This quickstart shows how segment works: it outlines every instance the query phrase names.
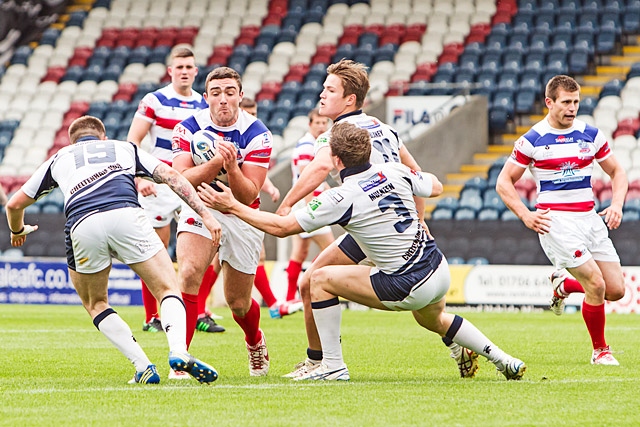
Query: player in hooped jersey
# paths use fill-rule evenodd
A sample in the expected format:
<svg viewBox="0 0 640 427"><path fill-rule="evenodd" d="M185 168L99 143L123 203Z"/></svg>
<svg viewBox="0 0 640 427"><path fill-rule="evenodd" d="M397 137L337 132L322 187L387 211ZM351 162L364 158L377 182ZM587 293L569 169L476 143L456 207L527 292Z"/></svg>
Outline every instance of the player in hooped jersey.
<svg viewBox="0 0 640 427"><path fill-rule="evenodd" d="M196 187L203 182L210 183L218 180L227 183L238 200L257 211L260 203L259 194L267 174L272 147L272 135L262 122L238 107L243 95L240 75L233 68L219 67L210 72L206 79L204 96L210 108L199 112L175 126L173 134L173 166L179 171ZM195 325L195 305L198 291L204 273L217 251L222 266L224 294L235 320L244 331L249 358L250 376L266 375L269 368L269 359L264 335L260 328L260 305L250 297L264 234L233 215L212 211L214 215L222 225L223 233L219 248L211 245L211 236L203 226L199 216L190 207L183 207L178 224L177 249L179 277L187 310L187 323ZM219 136L216 142L216 155L207 162L195 167L190 150L193 136L198 130L210 130Z"/></svg>
<svg viewBox="0 0 640 427"><path fill-rule="evenodd" d="M7 205L7 214L13 247L24 245L27 235L38 227L24 224L24 209L57 187L64 193L65 239L69 275L85 309L91 317L95 326L125 356L135 365L136 373L130 383L160 383L160 377L156 369L135 339L129 327L109 305L107 289L112 256L129 265L148 285L160 304L166 336L170 347L169 364L173 370L190 374L200 382L209 383L217 379L217 372L213 368L187 354L185 308L179 293L179 288L172 261L139 205L134 179L138 176L152 177L155 182L166 184L188 204L203 215L205 225L214 237L214 243L220 242L221 226L209 213L188 181L172 168L127 141L106 140L104 124L96 117L84 116L75 120L69 127L70 146L64 147L39 167L34 174L12 198Z"/></svg>
<svg viewBox="0 0 640 427"><path fill-rule="evenodd" d="M150 138L150 153L168 165L172 165L172 156L171 139L175 125L198 111L208 107L201 94L194 91L192 86L198 72L193 52L186 47L176 46L171 50L167 71L171 78L171 83L153 92L146 94L140 102L128 133L127 140L141 146L143 140L148 134ZM137 179L136 183L139 195L139 201L156 232L166 247L170 245L171 220L177 220L182 201L165 184L156 184L143 179ZM206 272L199 298L199 312L198 329L208 332L225 332L224 328L218 324L205 313L206 300L215 281L213 267ZM142 331L160 332L162 328L158 313L158 304L142 280L142 297L145 310L145 320Z"/></svg>
<svg viewBox="0 0 640 427"><path fill-rule="evenodd" d="M353 254L356 262L367 258L374 265L330 265L315 270L311 279L312 314L316 322L323 350L323 360L319 366L294 379L299 380L350 380L350 375L342 356L340 327L341 315L340 296L367 306L382 310L410 311L421 326L440 335L453 352L468 349L487 358L509 380L520 380L527 368L523 362L506 354L469 322L459 316L445 312L445 295L449 289L450 277L447 261L427 232L418 216L413 195L427 197L441 195L443 186L434 175L413 170L397 162L370 164L370 153L372 147L369 132L348 122L342 122L332 126L330 146L332 160L343 181L341 186L324 192L301 209L283 217L266 212L254 212L235 200L227 188L222 194L204 183L197 188L205 204L235 214L254 226L279 237L317 229L330 224L337 224L348 230L361 252ZM465 376L474 376L478 363L466 365L463 369L474 369Z"/></svg>
<svg viewBox="0 0 640 427"><path fill-rule="evenodd" d="M318 245L321 251L327 247L335 240L330 227L326 226L311 233L302 233L292 236L292 246L288 265L286 270L288 278L287 301L295 299L298 289L298 279L302 269L302 265L307 257L311 241ZM309 112L309 129L296 144L291 155L292 184L295 185L305 167L313 160L314 156L316 139L327 130L329 122L328 118L319 114L319 110L315 108ZM314 197L319 195L323 191L329 187L324 181L320 186L296 204L296 207L302 207Z"/></svg>
<svg viewBox="0 0 640 427"><path fill-rule="evenodd" d="M420 167L403 144L396 131L376 118L366 114L361 110L370 87L366 67L362 64L347 60L342 60L327 67L327 74L320 97L319 113L337 123L348 122L369 131L372 145L371 156L372 163L401 162L415 170L420 170ZM345 234L320 253L299 281L299 291L304 304L304 314L308 345L306 361L299 363L287 377L296 377L315 367L319 366L322 359L321 345L311 312L309 288L310 284L309 279L315 269L327 265L346 265L354 263L351 253L360 251L357 245L349 235ZM283 215L289 213L293 205L318 187L331 172L334 178L339 180L339 175L335 172L329 151L330 130L317 137L314 159L307 165L297 181L285 197L276 212ZM417 197L416 204L419 218L424 219L424 201Z"/></svg>
<svg viewBox="0 0 640 427"><path fill-rule="evenodd" d="M580 85L570 76L559 75L550 79L546 86L545 103L549 111L546 117L517 140L511 156L504 166L498 178L496 188L505 203L523 222L527 227L537 232L543 250L557 271L551 275L553 291L550 308L557 316L563 313L565 297L574 292L585 293L582 314L593 345L591 363L601 365L618 365L605 338L605 300L616 301L624 296L625 284L619 257L609 237L607 228L616 229L621 225L623 206L628 185L625 170L614 156L602 131L576 118L580 99ZM591 177L595 161L611 178L613 197L610 205L599 213L595 213ZM536 211L529 211L516 192L515 184L522 176L528 167L537 183ZM563 269L567 270L573 278L564 273Z"/></svg>

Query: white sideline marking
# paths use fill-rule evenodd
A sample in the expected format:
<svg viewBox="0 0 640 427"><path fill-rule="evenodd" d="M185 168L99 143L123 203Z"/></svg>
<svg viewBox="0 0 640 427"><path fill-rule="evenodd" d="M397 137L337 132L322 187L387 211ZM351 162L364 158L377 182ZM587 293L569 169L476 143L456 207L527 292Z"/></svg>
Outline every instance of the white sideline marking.
<svg viewBox="0 0 640 427"><path fill-rule="evenodd" d="M13 391L3 390L3 395L27 395L61 393L111 392L137 392L149 390L183 390L192 389L199 386L194 383L190 386L158 385L133 385L118 387L112 387L106 388L102 387L71 389L57 389L53 388L25 390L17 390ZM422 384L422 381L396 381L392 382L364 381L356 381L347 382L337 381L297 382L292 381L284 384L258 384L236 385L211 385L212 389L258 389L263 390L295 387L340 386L340 387L349 386L369 386L375 384L383 384L386 386L395 385ZM509 382L508 384L523 384L532 383L561 384L614 382L618 383L637 382L636 378L617 378L615 379L608 378L598 380L594 379L580 380L576 379L554 380L549 379L536 381L526 380L518 382ZM507 383L508 382L498 380L497 382ZM206 384L199 387L207 388Z"/></svg>

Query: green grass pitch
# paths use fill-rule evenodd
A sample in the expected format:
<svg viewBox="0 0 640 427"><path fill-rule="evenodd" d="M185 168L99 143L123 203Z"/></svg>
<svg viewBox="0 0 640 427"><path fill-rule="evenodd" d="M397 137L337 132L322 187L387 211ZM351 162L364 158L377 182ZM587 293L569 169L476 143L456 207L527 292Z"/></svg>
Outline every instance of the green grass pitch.
<svg viewBox="0 0 640 427"><path fill-rule="evenodd" d="M79 306L0 305L0 425L13 426L308 426L640 426L640 355L640 318L636 315L608 315L607 336L621 367L590 366L590 341L579 313L557 317L550 313L493 313L461 312L505 351L524 360L529 367L522 382L508 382L483 358L475 379L460 379L455 364L438 337L417 326L410 314L373 311L344 311L342 326L343 352L352 377L350 383L303 383L280 378L305 356L306 343L301 313L273 321L263 309L262 321L272 362L269 377L250 378L243 335L226 308L215 310L226 318L219 322L228 329L224 334L196 333L191 352L216 367L221 377L209 387L193 381L168 381L167 346L164 334L142 333L143 311L141 307L115 308L131 326L138 341L159 369L162 379L161 385L127 385L134 372L132 365L94 328L86 312Z"/></svg>

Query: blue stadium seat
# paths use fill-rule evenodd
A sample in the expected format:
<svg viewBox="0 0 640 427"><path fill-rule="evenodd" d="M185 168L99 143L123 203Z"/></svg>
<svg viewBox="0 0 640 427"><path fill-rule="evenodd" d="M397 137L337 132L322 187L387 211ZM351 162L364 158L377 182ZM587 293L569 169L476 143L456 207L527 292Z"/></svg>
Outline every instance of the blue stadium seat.
<svg viewBox="0 0 640 427"><path fill-rule="evenodd" d="M603 98L603 97L612 95L619 96L624 84L621 80L617 79L613 79L608 82L604 84L601 90L599 95L599 99Z"/></svg>
<svg viewBox="0 0 640 427"><path fill-rule="evenodd" d="M464 258L457 256L453 256L451 257L447 257L447 263L450 265L463 265L466 263L465 262Z"/></svg>
<svg viewBox="0 0 640 427"><path fill-rule="evenodd" d="M587 74L589 67L589 63L591 56L588 47L582 45L574 46L568 57L568 69L570 74Z"/></svg>
<svg viewBox="0 0 640 427"><path fill-rule="evenodd" d="M515 113L522 114L533 113L535 109L536 93L534 90L519 89L516 93L515 98Z"/></svg>
<svg viewBox="0 0 640 427"><path fill-rule="evenodd" d="M458 208L459 204L459 200L453 197L445 197L440 200L437 203L436 207L438 208L449 209L453 211L454 211Z"/></svg>
<svg viewBox="0 0 640 427"><path fill-rule="evenodd" d="M597 104L597 99L592 97L586 97L581 99L579 107L579 114L582 114L591 115Z"/></svg>
<svg viewBox="0 0 640 427"><path fill-rule="evenodd" d="M489 263L488 259L484 257L470 257L466 262L466 264L471 265L488 265Z"/></svg>
<svg viewBox="0 0 640 427"><path fill-rule="evenodd" d="M613 52L615 48L617 37L615 28L608 27L600 28L600 32L596 35L595 40L595 54L605 54Z"/></svg>
<svg viewBox="0 0 640 427"><path fill-rule="evenodd" d="M622 16L622 32L625 34L637 34L640 30L640 4L637 6L627 6Z"/></svg>
<svg viewBox="0 0 640 427"><path fill-rule="evenodd" d="M481 71L476 77L476 83L480 84L481 88L477 88L472 91L473 94L482 95L489 97L491 97L496 90L497 86L496 81L498 73L495 71Z"/></svg>
<svg viewBox="0 0 640 427"><path fill-rule="evenodd" d="M84 72L84 68L76 65L77 66L71 66L67 68L65 73L63 77L61 78L61 82L68 81L73 81L77 83L79 83L81 80Z"/></svg>
<svg viewBox="0 0 640 427"><path fill-rule="evenodd" d="M453 219L454 211L454 210L447 208L442 208L436 207L432 213L431 214L431 220L449 220Z"/></svg>
<svg viewBox="0 0 640 427"><path fill-rule="evenodd" d="M477 210L472 208L466 207L462 207L457 210L454 214L454 219L457 220L473 220L475 219L477 214Z"/></svg>
<svg viewBox="0 0 640 427"><path fill-rule="evenodd" d="M491 33L485 41L485 51L488 52L495 53L499 55L502 53L508 44L506 35L497 34Z"/></svg>
<svg viewBox="0 0 640 427"><path fill-rule="evenodd" d="M332 59L334 63L339 61L344 58L348 59L352 59L355 53L356 47L355 45L348 43L341 45L337 47L336 51Z"/></svg>
<svg viewBox="0 0 640 427"><path fill-rule="evenodd" d="M501 213L507 208L495 189L496 188L488 188L483 195L483 207L488 208L495 209Z"/></svg>
<svg viewBox="0 0 640 427"><path fill-rule="evenodd" d="M282 135L282 134L288 123L290 117L289 112L279 110L274 112L267 125L267 126L272 133L276 135Z"/></svg>
<svg viewBox="0 0 640 427"><path fill-rule="evenodd" d="M463 191L468 188L476 189L480 191L480 193L484 192L487 188L487 181L485 178L478 176L471 178L465 182L463 187Z"/></svg>
<svg viewBox="0 0 640 427"><path fill-rule="evenodd" d="M477 219L481 221L490 221L499 220L500 218L500 213L498 210L490 208L484 208L479 211L477 215Z"/></svg>
<svg viewBox="0 0 640 427"><path fill-rule="evenodd" d="M629 71L626 76L627 80L633 77L637 77L640 76L640 62L637 62L632 64Z"/></svg>

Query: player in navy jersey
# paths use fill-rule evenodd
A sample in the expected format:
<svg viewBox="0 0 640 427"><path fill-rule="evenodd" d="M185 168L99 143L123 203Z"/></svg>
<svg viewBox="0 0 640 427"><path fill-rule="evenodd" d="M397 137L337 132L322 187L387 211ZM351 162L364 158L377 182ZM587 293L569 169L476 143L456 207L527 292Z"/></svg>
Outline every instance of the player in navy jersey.
<svg viewBox="0 0 640 427"><path fill-rule="evenodd" d="M208 206L232 213L265 232L283 237L304 231L309 232L330 224L338 224L350 233L355 244L350 246L348 253L355 264L367 258L373 265L331 265L316 269L311 277L311 305L323 348L323 360L319 367L295 378L299 380L350 380L350 375L342 356L340 328L341 316L339 296L379 310L410 311L421 326L440 335L453 352L468 349L487 358L509 380L520 380L527 368L523 362L505 353L469 322L459 316L445 312L445 295L449 288L450 276L447 261L427 232L417 214L414 196L429 197L441 194L443 186L434 175L413 170L397 162L371 164L370 160L371 144L369 132L350 123L344 122L332 126L330 144L331 158L342 179L343 185L324 192L301 209L284 216L263 212L255 212L233 199L232 194L225 186L220 193L204 183L198 187L199 194ZM478 367L476 363L464 367L473 370L465 376L473 376Z"/></svg>
<svg viewBox="0 0 640 427"><path fill-rule="evenodd" d="M197 112L208 107L202 95L193 90L192 86L198 71L193 52L186 47L176 45L170 54L167 72L171 78L171 83L153 92L146 94L140 102L136 113L130 127L127 140L136 143L139 147L148 134L150 138L150 153L167 164L172 166L172 154L171 141L173 130L176 124ZM177 220L181 205L181 200L166 185L153 183L143 179L136 179L139 201L154 228L166 247L170 244L171 220ZM205 312L204 305L217 276L211 267L206 273L201 288L203 293L199 297L199 319L196 328L208 332L225 332L224 327L220 326ZM158 313L158 305L143 281L142 286L143 303L145 310L145 321L143 325L143 331L157 332L163 330Z"/></svg>
<svg viewBox="0 0 640 427"><path fill-rule="evenodd" d="M551 276L553 288L551 308L556 315L563 314L564 298L575 291L585 294L582 310L583 318L591 338L593 347L591 363L602 365L619 365L605 339L605 299L614 301L623 297L625 292L624 279L619 258L606 230L618 228L622 220L622 209L628 186L626 173L611 151L605 135L600 130L577 119L580 97L580 85L570 76L557 75L546 84L545 103L549 111L546 117L516 141L514 149L498 178L496 188L506 205L531 229L537 233L544 252L557 270ZM611 177L613 196L611 205L596 214L591 181L591 176L595 161ZM516 192L515 184L522 176L528 167L537 183L536 211L529 211ZM567 270L573 277L566 275L563 270Z"/></svg>
<svg viewBox="0 0 640 427"><path fill-rule="evenodd" d="M112 256L129 265L148 285L155 298L161 301L164 329L170 347L169 364L173 370L189 373L200 382L209 383L218 377L213 368L189 355L186 346L186 315L172 261L139 205L134 177L151 177L156 183L165 183L186 203L202 215L204 224L213 236L213 244L218 244L221 236L220 224L208 211L189 182L176 171L153 156L140 150L132 143L106 139L104 124L96 117L84 116L75 120L69 127L70 146L63 148L44 163L11 199L7 205L7 214L13 247L23 245L28 234L36 230L38 226L24 225L24 209L59 186L64 195L65 237L68 269L71 280L85 308L93 320L94 325L135 365L136 373L130 383L159 383L160 379L156 368L136 341L129 327L108 304L107 288Z"/></svg>
<svg viewBox="0 0 640 427"><path fill-rule="evenodd" d="M371 155L371 163L401 162L415 170L421 169L404 145L396 131L376 118L365 114L362 110L366 96L370 86L365 65L348 60L342 60L327 67L327 76L324 83L324 88L320 95L319 113L336 122L349 122L370 132L372 148ZM299 280L299 292L304 304L305 327L308 341L307 358L298 364L287 377L293 377L303 374L308 370L318 366L323 356L319 337L315 327L310 305L309 278L315 269L326 265L353 264L345 250L352 240L348 234L340 237L320 254ZM324 132L315 141L314 159L305 167L299 178L285 197L277 211L281 215L287 214L293 205L313 191L331 174L336 181L340 178L334 169L329 152L330 132ZM417 197L416 204L419 218L424 219L424 201Z"/></svg>
<svg viewBox="0 0 640 427"><path fill-rule="evenodd" d="M210 72L206 79L204 97L210 107L197 113L175 126L173 134L173 166L185 176L195 187L203 182L223 181L229 185L238 200L257 211L260 203L259 194L267 174L272 147L272 134L262 122L239 107L243 95L241 78L235 70L227 67L219 67ZM251 294L264 234L233 215L212 211L214 215L222 225L223 235L219 249L211 245L211 236L202 225L199 215L188 207L183 207L178 224L177 251L179 278L187 308L187 323L195 322L195 309L196 296L204 273L217 251L222 268L225 297L235 320L244 331L249 358L250 376L261 376L268 374L269 358L264 335L260 328L260 307ZM191 150L193 135L200 130L209 130L217 135L215 156L210 160L197 166L193 161Z"/></svg>

